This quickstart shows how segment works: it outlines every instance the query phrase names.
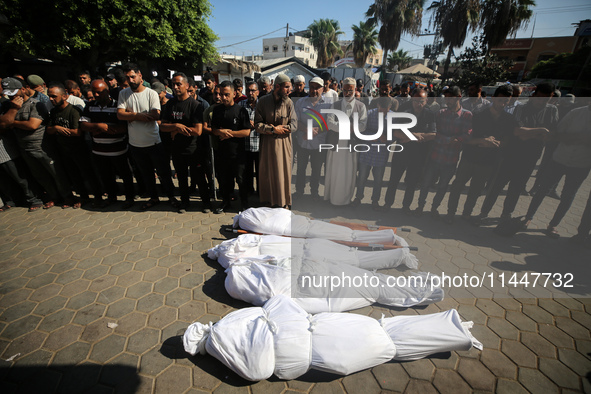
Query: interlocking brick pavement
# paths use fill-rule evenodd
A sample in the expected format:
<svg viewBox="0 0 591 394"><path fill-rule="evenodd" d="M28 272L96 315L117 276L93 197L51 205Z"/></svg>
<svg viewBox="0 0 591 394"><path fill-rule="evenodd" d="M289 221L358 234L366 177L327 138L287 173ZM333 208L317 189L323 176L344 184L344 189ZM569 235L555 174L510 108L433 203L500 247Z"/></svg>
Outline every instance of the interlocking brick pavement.
<svg viewBox="0 0 591 394"><path fill-rule="evenodd" d="M564 237L553 241L541 233L557 206L557 200L546 198L531 228L509 239L495 236L490 228L476 228L459 219L450 226L426 216L418 218L401 214L399 203L387 213L371 211L368 198L358 210L368 222L410 228L410 233L400 233L415 247L421 270L452 275L486 275L492 273L570 272L574 275L570 294L555 288L501 288L499 280L484 288L450 289L444 301L423 308L387 308L377 305L353 311L373 317L431 313L456 307L463 319L474 321L473 334L484 343L484 351L451 352L412 362L384 364L343 378L314 371L288 383L274 378L253 384L240 378L210 356L189 357L184 352L179 337L192 321L215 322L234 309L249 306L228 296L224 288L224 272L204 255L207 249L227 238L219 227L231 223L232 214L172 213L164 203L152 212L118 211L116 206L107 211L53 209L31 213L19 207L0 214L0 392L155 392L159 393L238 392L264 393L417 392L546 392L591 391L591 305L588 269L591 251L570 245L565 238L575 234L591 185L587 179L559 230ZM293 209L317 218L334 217L353 221L353 212L323 203L308 203L305 196ZM516 208L523 215L531 198L524 195ZM491 216L500 214L501 197Z"/></svg>

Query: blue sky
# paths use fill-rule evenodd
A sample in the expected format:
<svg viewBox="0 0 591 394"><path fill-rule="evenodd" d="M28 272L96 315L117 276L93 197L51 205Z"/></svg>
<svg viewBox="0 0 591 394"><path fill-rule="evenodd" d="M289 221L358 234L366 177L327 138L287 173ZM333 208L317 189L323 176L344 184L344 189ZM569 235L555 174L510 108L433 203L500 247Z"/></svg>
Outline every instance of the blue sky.
<svg viewBox="0 0 591 394"><path fill-rule="evenodd" d="M302 0L290 2L263 0L255 1L219 0L209 0L214 8L209 22L210 26L220 39L215 43L220 53L247 55L262 53L262 38L239 44L233 44L277 31L264 38L285 36L285 26L289 23L291 33L305 28L315 20L323 18L337 19L345 35L340 39L352 39L351 26L365 20L364 14L373 0L354 0L322 1ZM570 25L584 19L591 19L591 3L587 0L536 0L535 12L537 13L534 36L571 36L574 32L574 27ZM412 57L422 56L423 45L432 43L433 36L420 37L404 36L398 48L409 51ZM531 37L533 25L533 19L526 29L518 32L517 37ZM430 12L426 12L423 18L423 28L428 28ZM465 45L470 44L470 36L466 41ZM431 0L426 0L429 5Z"/></svg>

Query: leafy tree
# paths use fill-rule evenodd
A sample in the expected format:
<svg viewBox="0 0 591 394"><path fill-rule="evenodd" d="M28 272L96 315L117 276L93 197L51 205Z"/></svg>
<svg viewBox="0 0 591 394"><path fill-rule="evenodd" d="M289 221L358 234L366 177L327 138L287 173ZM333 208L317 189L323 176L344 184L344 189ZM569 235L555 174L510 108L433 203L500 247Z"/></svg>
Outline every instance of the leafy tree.
<svg viewBox="0 0 591 394"><path fill-rule="evenodd" d="M480 1L476 0L438 0L433 2L429 8L433 13L431 18L431 22L440 29L442 39L444 47L449 47L447 56L444 67L443 78L447 78L453 48L458 48L462 46L467 36L468 30L475 31L478 25L481 5Z"/></svg>
<svg viewBox="0 0 591 394"><path fill-rule="evenodd" d="M573 53L563 53L555 56L548 60L538 62L531 70L527 78L540 78L557 79L576 80L583 69L583 75L591 75L591 62L589 62L585 65L587 59L591 54L591 47L584 47Z"/></svg>
<svg viewBox="0 0 591 394"><path fill-rule="evenodd" d="M492 47L502 44L508 36L514 35L520 29L527 26L530 19L534 14L531 8L535 6L535 0L483 0L481 8L479 25L482 30L487 51Z"/></svg>
<svg viewBox="0 0 591 394"><path fill-rule="evenodd" d="M406 68L412 62L412 58L407 51L400 49L400 50L390 53L387 60L387 68L389 71L393 71L395 66L398 66L398 70Z"/></svg>
<svg viewBox="0 0 591 394"><path fill-rule="evenodd" d="M509 69L513 66L513 62L506 60L500 60L494 55L487 55L486 51L486 47L483 36L475 36L472 41L472 46L468 48L457 57L459 68L456 72L460 75L455 77L457 85L464 89L474 82L478 82L484 85L493 85L497 82L502 81L506 81L510 74Z"/></svg>
<svg viewBox="0 0 591 394"><path fill-rule="evenodd" d="M196 64L200 61L213 60L217 55L213 43L217 38L206 22L212 8L207 0L121 0L100 1L92 0L63 0L59 1L37 0L31 3L19 0L5 0L0 3L0 15L5 23L0 23L0 41L4 51L15 56L35 56L67 61L91 68L103 62L131 59L138 60L159 59Z"/></svg>
<svg viewBox="0 0 591 394"><path fill-rule="evenodd" d="M388 51L395 51L398 47L401 37L404 33L417 34L420 32L423 7L426 0L375 0L366 13L367 21L373 26L381 25L379 31L378 40L384 52L382 64L387 65Z"/></svg>
<svg viewBox="0 0 591 394"><path fill-rule="evenodd" d="M352 29L354 33L353 41L346 50L349 50L352 46L354 59L357 67L364 67L368 56L377 52L376 46L378 42L377 39L378 33L373 26L366 22L361 21L358 25L353 25Z"/></svg>
<svg viewBox="0 0 591 394"><path fill-rule="evenodd" d="M318 53L317 66L320 68L327 68L333 63L336 56L343 53L338 42L338 37L344 33L340 30L340 26L338 20L326 19L319 19L321 20L316 20L308 26L308 30L305 36L309 38L312 44Z"/></svg>

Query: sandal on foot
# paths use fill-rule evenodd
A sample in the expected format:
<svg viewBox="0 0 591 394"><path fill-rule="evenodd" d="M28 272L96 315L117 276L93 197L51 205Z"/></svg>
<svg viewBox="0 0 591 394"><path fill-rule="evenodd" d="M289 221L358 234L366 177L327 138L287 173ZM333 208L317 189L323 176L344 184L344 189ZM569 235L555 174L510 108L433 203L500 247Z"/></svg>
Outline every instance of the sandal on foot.
<svg viewBox="0 0 591 394"><path fill-rule="evenodd" d="M172 207L178 210L179 209L181 208L181 204L180 201L173 197L174 198L170 198L168 202L169 202Z"/></svg>
<svg viewBox="0 0 591 394"><path fill-rule="evenodd" d="M149 200L141 206L141 210L147 210L159 204L160 202L160 200L155 199L151 199Z"/></svg>
<svg viewBox="0 0 591 394"><path fill-rule="evenodd" d="M43 205L43 209L49 209L55 206L55 203L53 201L49 201L44 204Z"/></svg>
<svg viewBox="0 0 591 394"><path fill-rule="evenodd" d="M547 236L550 238L556 239L560 237L560 235L557 230L556 227L548 227L544 232L546 236Z"/></svg>
<svg viewBox="0 0 591 394"><path fill-rule="evenodd" d="M3 212L7 211L13 207L11 206L6 204L1 207L0 208L0 212Z"/></svg>
<svg viewBox="0 0 591 394"><path fill-rule="evenodd" d="M29 207L28 212L33 212L38 210L44 207L44 205L40 203L38 204L34 204Z"/></svg>

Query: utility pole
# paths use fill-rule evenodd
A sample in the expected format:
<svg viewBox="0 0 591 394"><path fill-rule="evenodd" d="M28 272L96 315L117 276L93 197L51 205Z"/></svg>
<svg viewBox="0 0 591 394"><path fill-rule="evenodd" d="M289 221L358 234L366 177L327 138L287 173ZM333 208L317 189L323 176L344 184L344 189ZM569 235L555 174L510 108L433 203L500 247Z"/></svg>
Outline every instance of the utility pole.
<svg viewBox="0 0 591 394"><path fill-rule="evenodd" d="M286 29L286 35L284 41L284 57L287 57L287 43L289 39L289 25L287 22Z"/></svg>

